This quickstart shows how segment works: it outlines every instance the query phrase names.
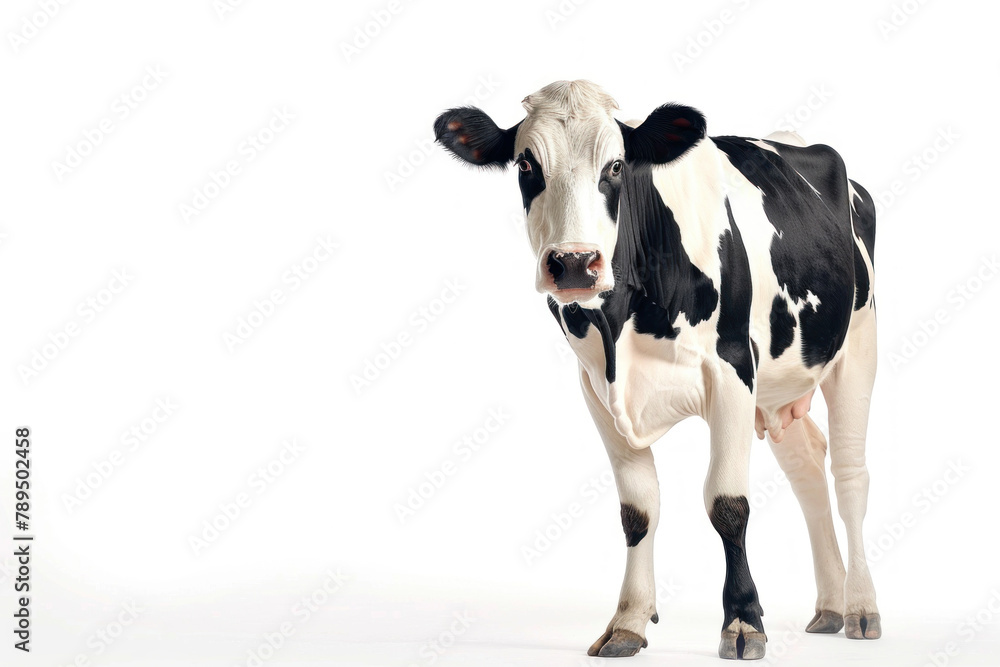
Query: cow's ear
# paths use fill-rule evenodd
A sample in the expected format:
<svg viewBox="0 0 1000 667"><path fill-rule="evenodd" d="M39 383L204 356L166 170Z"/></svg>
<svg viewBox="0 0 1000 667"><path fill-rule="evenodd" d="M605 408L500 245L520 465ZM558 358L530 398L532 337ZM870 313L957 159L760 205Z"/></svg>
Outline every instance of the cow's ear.
<svg viewBox="0 0 1000 667"><path fill-rule="evenodd" d="M690 107L672 104L664 104L650 114L642 124L633 128L619 122L624 137L626 161L639 164L664 164L676 159L705 137L706 125L704 116L698 111Z"/></svg>
<svg viewBox="0 0 1000 667"><path fill-rule="evenodd" d="M474 107L462 107L448 110L439 116L434 123L435 139L457 157L472 164L483 167L504 169L513 159L516 133L520 123L504 131L483 111Z"/></svg>

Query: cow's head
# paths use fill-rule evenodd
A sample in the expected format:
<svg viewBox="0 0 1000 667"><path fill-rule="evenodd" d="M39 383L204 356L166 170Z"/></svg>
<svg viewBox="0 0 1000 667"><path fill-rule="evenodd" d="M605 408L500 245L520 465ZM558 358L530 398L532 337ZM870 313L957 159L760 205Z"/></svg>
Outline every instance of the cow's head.
<svg viewBox="0 0 1000 667"><path fill-rule="evenodd" d="M434 125L437 140L457 157L479 167L505 169L512 161L516 165L531 246L537 258L536 288L564 304L596 305L599 294L614 288L615 280L611 263L616 248L623 188L627 188L630 171L650 164L663 164L681 156L706 135L703 115L688 107L667 104L658 108L635 129L618 122L612 115L617 106L614 100L597 85L584 81L561 81L549 85L522 100L528 115L512 128L503 131L486 113L475 107L454 108L440 115Z"/></svg>

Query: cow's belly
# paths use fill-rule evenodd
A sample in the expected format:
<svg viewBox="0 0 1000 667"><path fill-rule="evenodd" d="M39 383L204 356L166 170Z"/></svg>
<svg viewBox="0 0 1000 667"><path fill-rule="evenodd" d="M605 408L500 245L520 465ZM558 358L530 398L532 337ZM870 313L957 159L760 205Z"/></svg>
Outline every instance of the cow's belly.
<svg viewBox="0 0 1000 667"><path fill-rule="evenodd" d="M577 354L583 371L582 381L589 382L602 405L614 418L616 428L634 448L647 447L664 435L677 423L688 417L703 413L705 390L704 376L702 370L704 358L703 346L698 345L699 331L686 328L676 340L657 339L649 335L635 333L631 323L627 323L616 345L616 382L610 383L606 380L604 351L599 333L592 326L583 340L570 336L571 345Z"/></svg>

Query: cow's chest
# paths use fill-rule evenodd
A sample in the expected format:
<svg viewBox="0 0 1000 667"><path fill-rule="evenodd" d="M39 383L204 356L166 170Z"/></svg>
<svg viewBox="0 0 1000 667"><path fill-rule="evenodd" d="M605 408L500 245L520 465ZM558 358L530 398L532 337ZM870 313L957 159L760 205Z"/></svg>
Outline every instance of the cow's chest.
<svg viewBox="0 0 1000 667"><path fill-rule="evenodd" d="M673 426L686 417L703 414L706 391L704 368L704 336L715 334L712 326L684 327L674 340L636 332L631 323L627 321L615 347L616 361L615 382L608 382L606 375L606 361L602 337L596 327L589 327L582 337L570 334L568 339L579 360L583 383L589 383L601 404L614 417L617 429L635 447L647 446L662 436Z"/></svg>

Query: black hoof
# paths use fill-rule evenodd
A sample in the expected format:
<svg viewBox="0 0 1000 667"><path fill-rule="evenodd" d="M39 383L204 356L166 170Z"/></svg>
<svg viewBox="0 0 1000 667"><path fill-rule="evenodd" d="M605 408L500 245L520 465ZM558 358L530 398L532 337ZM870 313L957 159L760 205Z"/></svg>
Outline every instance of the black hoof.
<svg viewBox="0 0 1000 667"><path fill-rule="evenodd" d="M844 626L844 618L840 613L829 610L818 610L813 618L806 627L806 632L811 633L823 633L834 634L839 632Z"/></svg>
<svg viewBox="0 0 1000 667"><path fill-rule="evenodd" d="M766 635L761 632L743 632L727 629L722 631L722 637L719 648L719 658L735 660L737 659L750 660L762 659L765 655L766 649Z"/></svg>
<svg viewBox="0 0 1000 667"><path fill-rule="evenodd" d="M859 614L848 615L844 617L845 625L845 633L848 638L853 639L877 639L881 637L881 631L880 616L877 612L867 614Z"/></svg>
<svg viewBox="0 0 1000 667"><path fill-rule="evenodd" d="M609 657L628 657L636 654L640 649L648 646L647 641L639 635L631 631L623 629L609 630L588 649L588 656Z"/></svg>

